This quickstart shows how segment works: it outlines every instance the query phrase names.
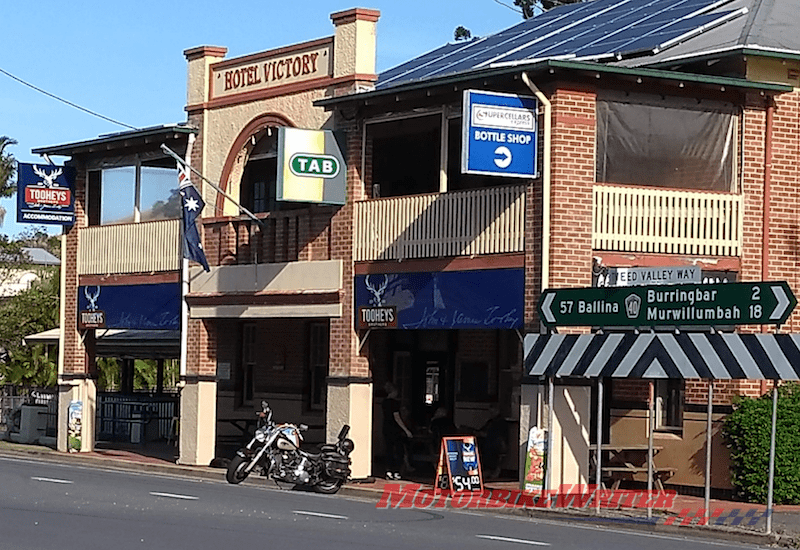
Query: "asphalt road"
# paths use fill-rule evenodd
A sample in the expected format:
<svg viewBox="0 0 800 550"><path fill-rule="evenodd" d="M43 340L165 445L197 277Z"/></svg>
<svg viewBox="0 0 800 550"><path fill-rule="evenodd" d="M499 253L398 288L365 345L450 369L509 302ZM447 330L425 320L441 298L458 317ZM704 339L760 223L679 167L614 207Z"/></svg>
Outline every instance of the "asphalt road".
<svg viewBox="0 0 800 550"><path fill-rule="evenodd" d="M518 548L591 549L705 550L721 548L755 548L726 541L707 541L610 529L602 527L453 510L377 509L374 501L293 491L279 491L251 481L235 487L223 482L116 471L19 459L0 458L0 550L97 549L192 549L279 548L316 550L376 548L397 549L513 549Z"/></svg>

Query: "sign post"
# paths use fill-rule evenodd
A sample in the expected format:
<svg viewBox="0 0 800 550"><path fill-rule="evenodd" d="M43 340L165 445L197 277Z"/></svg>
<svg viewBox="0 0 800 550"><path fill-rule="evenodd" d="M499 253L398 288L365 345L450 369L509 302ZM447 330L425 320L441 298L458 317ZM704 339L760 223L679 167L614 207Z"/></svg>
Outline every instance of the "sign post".
<svg viewBox="0 0 800 550"><path fill-rule="evenodd" d="M773 282L728 283L720 285L710 284L692 284L661 286L549 289L543 292L538 305L539 317L546 326L593 326L618 327L759 324L783 324L798 303L786 281Z"/></svg>

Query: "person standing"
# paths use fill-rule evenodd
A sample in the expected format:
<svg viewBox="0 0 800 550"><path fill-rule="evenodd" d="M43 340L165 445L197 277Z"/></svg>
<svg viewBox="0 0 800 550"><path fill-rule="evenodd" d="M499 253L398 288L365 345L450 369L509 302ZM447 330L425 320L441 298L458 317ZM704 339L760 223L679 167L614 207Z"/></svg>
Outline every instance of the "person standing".
<svg viewBox="0 0 800 550"><path fill-rule="evenodd" d="M384 387L387 394L382 404L383 416L383 432L386 451L386 479L401 480L400 471L404 455L404 437L411 438L412 434L403 421L400 412L401 407L398 398L398 391L392 382L387 382Z"/></svg>

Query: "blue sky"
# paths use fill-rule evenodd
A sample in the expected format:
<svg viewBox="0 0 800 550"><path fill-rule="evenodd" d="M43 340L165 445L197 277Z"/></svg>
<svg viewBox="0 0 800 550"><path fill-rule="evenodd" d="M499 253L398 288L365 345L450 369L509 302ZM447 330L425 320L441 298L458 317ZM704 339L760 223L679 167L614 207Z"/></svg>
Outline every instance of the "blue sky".
<svg viewBox="0 0 800 550"><path fill-rule="evenodd" d="M64 99L127 125L141 127L185 121L185 49L202 45L227 46L229 58L332 35L331 13L358 6L379 9L377 60L379 72L453 40L453 31L459 24L469 28L474 36L486 36L521 21L521 16L496 0L455 1L451 0L377 0L361 3L337 0L294 2L274 1L226 3L196 0L120 2L116 0L64 2L38 0L31 2L13 1L3 6L2 54L0 58L0 69ZM42 162L30 152L34 148L83 140L126 129L54 100L0 73L0 136L7 135L19 143L9 150L20 162ZM9 212L0 232L15 235L30 226L16 224L16 203L9 199L1 202ZM48 232L59 233L59 226L49 226ZM55 163L63 163L64 158L54 158Z"/></svg>

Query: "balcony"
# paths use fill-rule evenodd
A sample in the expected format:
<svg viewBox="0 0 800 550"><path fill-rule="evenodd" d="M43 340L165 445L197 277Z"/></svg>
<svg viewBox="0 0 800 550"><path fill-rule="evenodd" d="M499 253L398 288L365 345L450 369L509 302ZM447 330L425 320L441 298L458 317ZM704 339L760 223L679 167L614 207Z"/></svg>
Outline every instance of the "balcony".
<svg viewBox="0 0 800 550"><path fill-rule="evenodd" d="M182 255L180 237L181 220L175 219L132 224L87 227L80 229L78 257L78 275L126 274L171 271L179 270Z"/></svg>
<svg viewBox="0 0 800 550"><path fill-rule="evenodd" d="M742 196L731 194L654 188L650 189L608 185L594 185L594 204L593 235L592 247L596 250L675 254L737 256L741 254L743 217Z"/></svg>
<svg viewBox="0 0 800 550"><path fill-rule="evenodd" d="M524 253L525 185L471 190L368 200L355 203L354 261L392 260L516 253Z"/></svg>

